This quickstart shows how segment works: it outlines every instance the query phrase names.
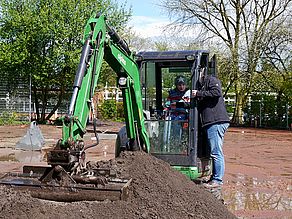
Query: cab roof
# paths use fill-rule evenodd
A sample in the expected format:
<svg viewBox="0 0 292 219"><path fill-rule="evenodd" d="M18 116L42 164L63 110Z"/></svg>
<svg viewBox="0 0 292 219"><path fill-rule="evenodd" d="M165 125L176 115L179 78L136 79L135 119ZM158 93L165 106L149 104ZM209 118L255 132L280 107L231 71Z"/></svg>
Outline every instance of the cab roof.
<svg viewBox="0 0 292 219"><path fill-rule="evenodd" d="M137 61L147 60L160 61L165 61L182 60L186 60L186 57L191 55L194 56L199 53L202 53L209 54L209 51L205 50L186 50L182 51L155 51L139 52L136 56Z"/></svg>

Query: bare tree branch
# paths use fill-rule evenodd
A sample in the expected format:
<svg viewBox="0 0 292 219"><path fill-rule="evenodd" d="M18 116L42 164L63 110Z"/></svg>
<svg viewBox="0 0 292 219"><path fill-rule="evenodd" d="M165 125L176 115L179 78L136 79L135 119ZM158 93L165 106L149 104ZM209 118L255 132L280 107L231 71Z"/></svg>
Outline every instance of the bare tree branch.
<svg viewBox="0 0 292 219"><path fill-rule="evenodd" d="M276 24L280 25L286 21L291 21L291 17L290 13L292 0L198 0L194 1L190 0L162 0L165 10L167 10L171 18L174 19L172 25L177 27L199 27L203 29L207 32L205 40L213 36L222 41L229 50L231 57L230 81L236 94L237 101L240 103L235 110L235 118L240 118L241 108L241 103L253 89L257 73L257 69L264 53L269 54L267 49L271 42L270 35L273 35L277 28ZM273 55L275 61L282 54L269 52ZM278 41L279 45L286 42ZM282 63L279 59L278 63Z"/></svg>

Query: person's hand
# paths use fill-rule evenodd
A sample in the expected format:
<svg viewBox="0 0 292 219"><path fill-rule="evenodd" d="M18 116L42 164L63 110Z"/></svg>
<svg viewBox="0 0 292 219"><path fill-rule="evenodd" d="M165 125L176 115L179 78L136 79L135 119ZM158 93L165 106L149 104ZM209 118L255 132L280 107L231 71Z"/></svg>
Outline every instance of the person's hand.
<svg viewBox="0 0 292 219"><path fill-rule="evenodd" d="M198 90L192 90L192 97L196 97Z"/></svg>
<svg viewBox="0 0 292 219"><path fill-rule="evenodd" d="M191 99L190 95L191 97L191 90L187 90L183 96L182 95L182 100L185 102L190 102L190 97Z"/></svg>

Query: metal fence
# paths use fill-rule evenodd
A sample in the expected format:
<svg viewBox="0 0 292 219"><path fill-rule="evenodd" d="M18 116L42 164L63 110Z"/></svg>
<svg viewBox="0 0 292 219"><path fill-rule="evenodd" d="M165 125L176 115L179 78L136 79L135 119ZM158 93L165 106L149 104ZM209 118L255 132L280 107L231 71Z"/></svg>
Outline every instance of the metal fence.
<svg viewBox="0 0 292 219"><path fill-rule="evenodd" d="M17 85L9 80L9 78L2 77L0 83L0 124L11 120L22 121L29 121L30 119L30 93L30 89L29 82L25 80L18 78L13 79L19 81L18 85Z"/></svg>
<svg viewBox="0 0 292 219"><path fill-rule="evenodd" d="M31 96L30 81L22 79L15 79L20 82L16 86L12 86L8 78L3 78L0 82L0 125L7 123L16 122L28 122L36 118L36 109L34 101ZM107 86L103 89L98 91L98 95L94 98L98 100L96 102L98 105L99 101L105 101L103 100L113 99L117 101L121 101L122 99L121 91L115 87L107 87ZM71 91L68 91L67 98L63 100L61 105L51 118L53 120L66 114L68 111L70 103L70 97ZM49 114L52 109L57 102L57 99L52 98L48 100L45 113ZM39 103L39 107L41 107L43 103Z"/></svg>
<svg viewBox="0 0 292 219"><path fill-rule="evenodd" d="M281 104L268 101L259 101L255 100L249 102L247 106L243 108L243 112L242 117L237 119L243 121L243 125L247 127L263 128L284 129L292 130L292 107L287 103L283 103ZM233 118L233 110L236 106L230 102L226 104L230 117L230 119Z"/></svg>
<svg viewBox="0 0 292 219"><path fill-rule="evenodd" d="M279 103L272 95L267 96L261 95L261 98L250 98L247 106L243 109L244 113L241 118L243 121L245 126L251 127L264 128L287 129L292 129L292 106L284 102ZM21 79L14 79L20 81L17 86L12 86L11 82L7 78L3 78L0 82L0 125L8 121L12 121L12 120L25 122L29 122L35 113L35 105L32 100L31 95L29 79L25 80ZM116 88L110 87L106 87L98 92L100 100L114 99L117 101L121 101L121 92ZM67 113L70 99L66 99L55 113L52 119L59 117ZM235 102L231 95L225 99L230 118L232 118L232 113L235 106ZM50 112L57 100L53 99L49 99L46 113Z"/></svg>
<svg viewBox="0 0 292 219"><path fill-rule="evenodd" d="M277 103L274 101L263 101L265 100L257 101L255 100L249 104L244 115L244 120L247 125L255 127L267 128L286 129L291 129L292 127L292 117L291 106L286 102Z"/></svg>
<svg viewBox="0 0 292 219"><path fill-rule="evenodd" d="M28 79L26 80L22 78L17 78L18 83L14 83L17 85L12 85L10 79L3 77L0 82L0 125L8 123L17 122L29 122L35 118L35 114L36 110L35 104L32 98L30 80ZM67 113L69 106L69 100L65 99L62 103L58 109L53 116L53 120L54 119ZM57 102L57 100L53 98L50 98L47 103L46 112L44 113L48 114L52 110L54 106ZM43 105L40 103L40 107Z"/></svg>

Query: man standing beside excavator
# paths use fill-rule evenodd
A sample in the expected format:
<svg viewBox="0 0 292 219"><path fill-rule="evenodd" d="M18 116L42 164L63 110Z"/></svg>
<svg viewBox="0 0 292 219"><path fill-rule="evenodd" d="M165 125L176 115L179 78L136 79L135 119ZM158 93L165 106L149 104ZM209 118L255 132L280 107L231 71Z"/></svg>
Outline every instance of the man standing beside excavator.
<svg viewBox="0 0 292 219"><path fill-rule="evenodd" d="M215 76L211 75L205 75L202 70L199 80L199 90L192 90L192 97L195 97L198 101L198 110L200 117L202 125L203 130L206 134L207 140L208 145L210 149L210 155L212 159L213 164L213 168L212 175L210 179L204 186L209 189L217 188L223 186L223 179L225 168L225 164L223 150L223 145L224 135L228 127L229 127L230 121L225 105L222 93L221 83L219 79Z"/></svg>

